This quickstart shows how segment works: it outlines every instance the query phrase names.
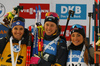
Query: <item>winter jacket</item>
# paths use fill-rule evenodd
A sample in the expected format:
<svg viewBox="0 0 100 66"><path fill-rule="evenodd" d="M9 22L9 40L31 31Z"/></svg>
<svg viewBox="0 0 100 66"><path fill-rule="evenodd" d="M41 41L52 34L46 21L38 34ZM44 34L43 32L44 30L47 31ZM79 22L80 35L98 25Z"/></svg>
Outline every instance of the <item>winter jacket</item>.
<svg viewBox="0 0 100 66"><path fill-rule="evenodd" d="M56 52L55 50L56 54L54 52L54 55L52 51L48 52L48 51L43 53L44 57L47 53L48 55L46 56L50 56L48 58L48 61L43 58L41 58L40 63L39 62L38 66L50 66L55 65L56 66L57 65L62 66L66 66L67 56L67 52L66 39L64 37L60 36L60 37L55 48L56 48ZM59 32L57 35L53 35L49 36L45 34L44 36L44 40L48 42L50 42L59 36ZM50 49L49 47L48 49ZM52 45L51 44L51 46L52 46Z"/></svg>
<svg viewBox="0 0 100 66"><path fill-rule="evenodd" d="M1 56L0 55L1 59L0 60L1 63L0 64L2 64L0 65L1 66L1 65L13 65L11 64L11 50L10 50L11 48L10 48L10 38L12 36L11 29L9 29L6 36L7 36L2 38L2 39L0 39L0 54L1 54ZM21 66L24 66L26 64L26 50L27 48L26 48L28 43L29 33L27 29L24 30L25 31L23 37L22 37L21 45L20 45L21 50L19 52L20 55L18 55L18 60L17 60L17 64L16 65L21 65ZM13 46L15 46L18 45L18 42L19 42L18 40L15 39L12 40L13 43ZM14 56L16 56L16 52L14 52ZM6 60L6 62L2 60ZM6 51L8 52L6 53ZM3 55L5 55L4 57ZM7 55L6 55L7 54ZM6 59L5 59L6 58Z"/></svg>
<svg viewBox="0 0 100 66"><path fill-rule="evenodd" d="M71 64L69 63L70 61L71 63L70 58L72 58L72 64L75 65L76 64L77 65L76 61L77 62L79 62L80 56L81 55L84 44L85 43L79 44L81 45L75 46L75 45L71 43L71 44L68 48L68 53L67 65L65 66L70 66L68 64ZM93 48L90 44L88 50L89 60L89 64L94 64L94 52L93 54L94 50ZM81 57L80 65L84 66L82 65L87 66L85 62L84 61L84 57ZM72 51L73 52L70 51L71 49ZM72 52L72 56L71 55ZM87 48L87 47L86 46L86 48ZM71 56L71 57L70 57L70 56Z"/></svg>

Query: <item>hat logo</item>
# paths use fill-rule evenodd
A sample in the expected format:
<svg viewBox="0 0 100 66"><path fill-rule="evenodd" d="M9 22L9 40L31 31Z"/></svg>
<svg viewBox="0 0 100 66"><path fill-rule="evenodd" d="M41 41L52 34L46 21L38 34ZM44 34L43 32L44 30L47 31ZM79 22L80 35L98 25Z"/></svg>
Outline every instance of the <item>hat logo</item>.
<svg viewBox="0 0 100 66"><path fill-rule="evenodd" d="M48 20L52 21L52 19L50 17Z"/></svg>
<svg viewBox="0 0 100 66"><path fill-rule="evenodd" d="M47 18L50 18L55 19L55 17L53 16L47 16Z"/></svg>
<svg viewBox="0 0 100 66"><path fill-rule="evenodd" d="M19 22L15 23L18 25L21 23Z"/></svg>
<svg viewBox="0 0 100 66"><path fill-rule="evenodd" d="M71 31L76 30L78 30L78 28L75 28L71 29Z"/></svg>

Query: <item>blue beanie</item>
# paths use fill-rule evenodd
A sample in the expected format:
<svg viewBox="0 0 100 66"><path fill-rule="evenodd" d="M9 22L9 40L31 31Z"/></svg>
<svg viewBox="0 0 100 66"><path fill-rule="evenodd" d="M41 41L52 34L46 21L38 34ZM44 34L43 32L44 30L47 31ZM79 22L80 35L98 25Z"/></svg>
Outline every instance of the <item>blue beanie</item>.
<svg viewBox="0 0 100 66"><path fill-rule="evenodd" d="M25 27L25 26L24 22L20 21L15 21L17 22L12 23L12 28L17 25L21 25L21 26Z"/></svg>

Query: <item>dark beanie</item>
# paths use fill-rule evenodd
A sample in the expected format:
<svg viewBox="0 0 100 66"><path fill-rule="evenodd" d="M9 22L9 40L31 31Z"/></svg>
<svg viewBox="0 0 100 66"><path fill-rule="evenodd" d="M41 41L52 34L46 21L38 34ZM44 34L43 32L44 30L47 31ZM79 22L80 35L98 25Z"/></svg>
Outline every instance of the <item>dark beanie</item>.
<svg viewBox="0 0 100 66"><path fill-rule="evenodd" d="M78 24L76 24L72 26L70 30L72 35L73 32L77 32L80 33L85 39L85 32L84 27ZM74 27L73 28L73 26L74 26ZM79 26L80 26L80 27L79 28Z"/></svg>
<svg viewBox="0 0 100 66"><path fill-rule="evenodd" d="M54 22L56 25L59 25L59 15L58 14L54 12L47 12L45 16L44 24L48 21ZM47 14L49 13L49 15ZM55 16L56 15L58 16Z"/></svg>

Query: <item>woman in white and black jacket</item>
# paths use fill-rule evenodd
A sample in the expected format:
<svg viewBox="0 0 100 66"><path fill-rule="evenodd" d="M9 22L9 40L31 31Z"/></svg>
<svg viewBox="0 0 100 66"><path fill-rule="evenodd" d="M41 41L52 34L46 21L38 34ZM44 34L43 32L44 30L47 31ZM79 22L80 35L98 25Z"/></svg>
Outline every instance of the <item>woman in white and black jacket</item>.
<svg viewBox="0 0 100 66"><path fill-rule="evenodd" d="M92 46L88 44L86 38L85 31L83 26L78 24L74 24L74 26L73 24L70 30L71 32L71 44L68 48L68 58L66 63L67 65L65 66L89 66L94 64L94 50Z"/></svg>
<svg viewBox="0 0 100 66"><path fill-rule="evenodd" d="M61 29L59 25L59 17L57 13L53 12L48 12L47 14L46 12L45 22L44 20L44 25L45 33L43 43L44 47L43 54L43 58L37 57L39 56L33 55L36 57L31 58L31 62L34 64L38 64L38 66L66 66L67 54L67 52L66 39L63 37L58 36L60 35Z"/></svg>

